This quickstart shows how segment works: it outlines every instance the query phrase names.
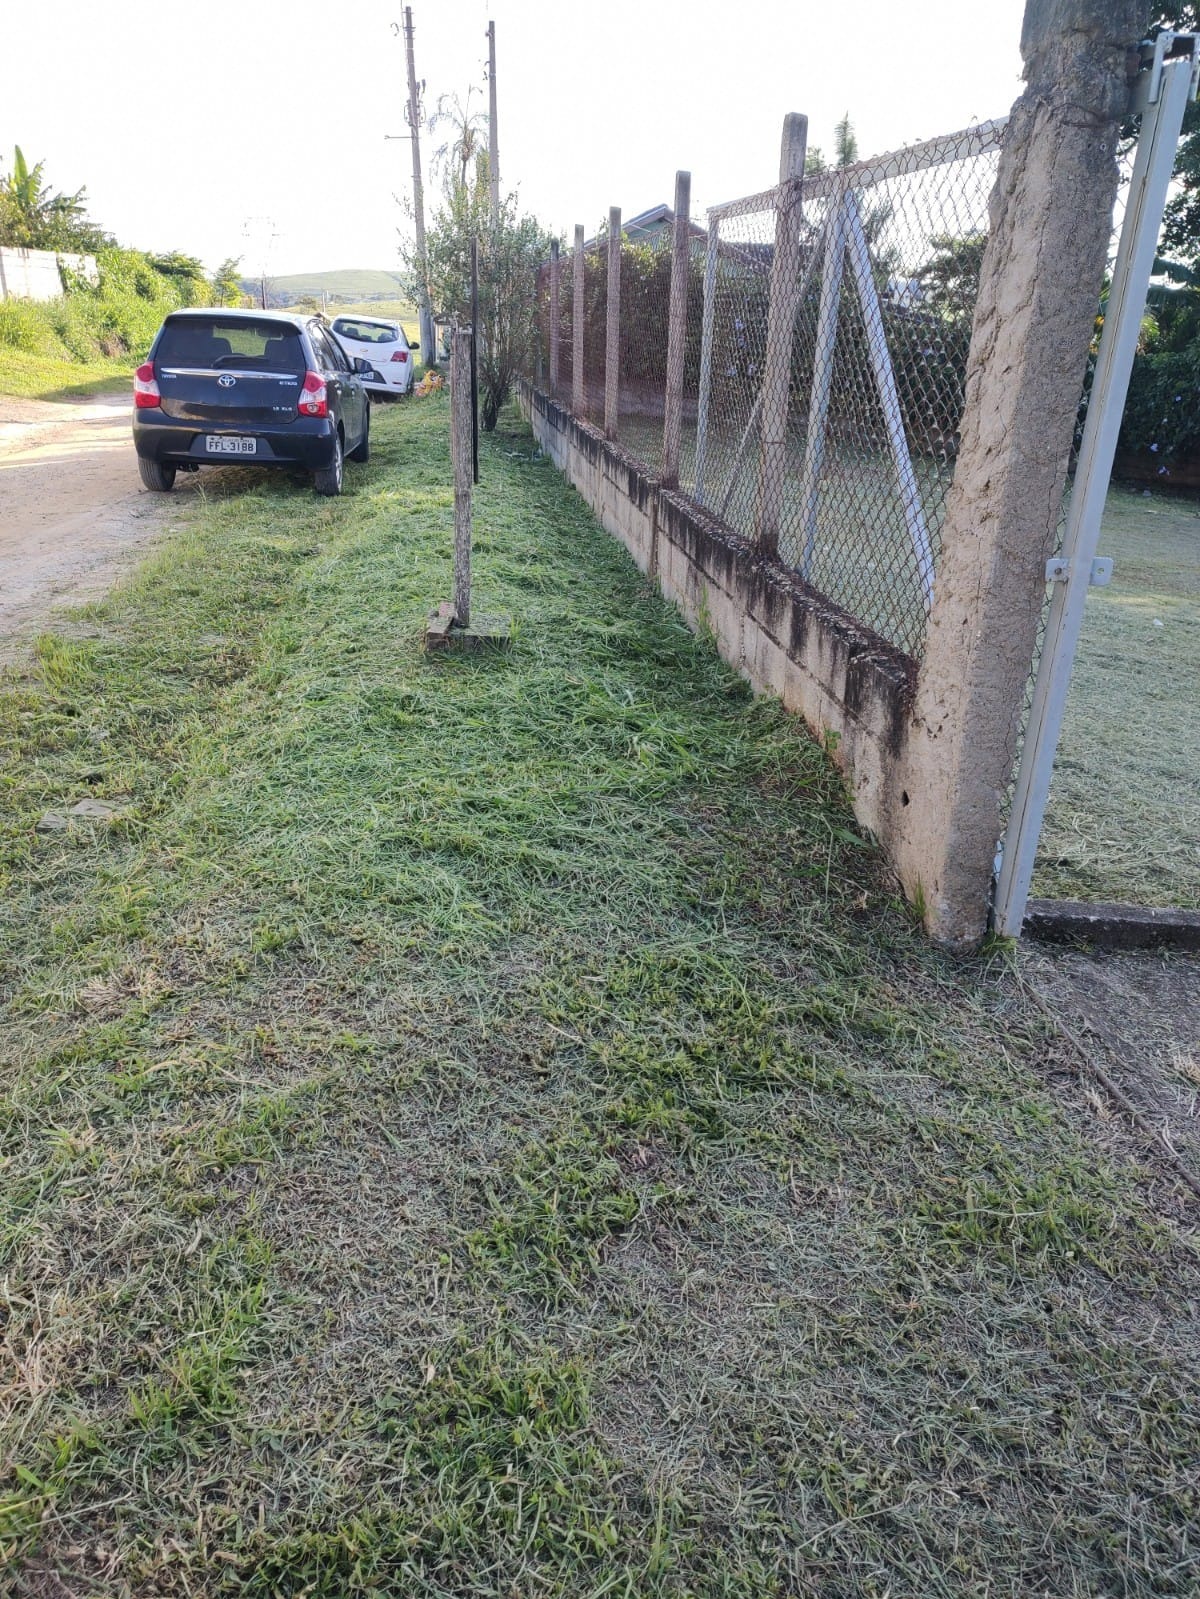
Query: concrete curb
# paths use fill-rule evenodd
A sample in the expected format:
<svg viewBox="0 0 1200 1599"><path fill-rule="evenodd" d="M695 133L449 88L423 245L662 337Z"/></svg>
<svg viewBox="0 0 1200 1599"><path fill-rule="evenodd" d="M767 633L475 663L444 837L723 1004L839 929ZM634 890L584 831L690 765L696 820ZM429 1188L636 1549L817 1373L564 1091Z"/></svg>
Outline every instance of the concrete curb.
<svg viewBox="0 0 1200 1599"><path fill-rule="evenodd" d="M1200 952L1200 912L1134 906L1112 903L1061 901L1030 899L1022 932L1025 937L1056 943L1087 943L1099 948L1115 950L1164 949Z"/></svg>

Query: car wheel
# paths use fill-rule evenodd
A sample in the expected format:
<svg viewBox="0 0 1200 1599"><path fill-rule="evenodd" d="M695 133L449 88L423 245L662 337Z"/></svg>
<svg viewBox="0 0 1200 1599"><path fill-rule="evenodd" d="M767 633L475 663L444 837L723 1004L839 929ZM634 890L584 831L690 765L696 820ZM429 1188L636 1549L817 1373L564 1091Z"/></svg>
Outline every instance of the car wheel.
<svg viewBox="0 0 1200 1599"><path fill-rule="evenodd" d="M340 430L334 436L334 453L330 467L314 471L312 480L315 492L322 496L339 496L342 490L344 466L343 439Z"/></svg>
<svg viewBox="0 0 1200 1599"><path fill-rule="evenodd" d="M364 410L364 429L362 437L359 443L353 451L349 452L348 458L357 463L364 463L369 460L370 450L369 442L370 424L370 407L368 404Z"/></svg>
<svg viewBox="0 0 1200 1599"><path fill-rule="evenodd" d="M140 476L145 487L155 492L169 492L174 486L176 475L176 468L144 457L138 456L138 465Z"/></svg>

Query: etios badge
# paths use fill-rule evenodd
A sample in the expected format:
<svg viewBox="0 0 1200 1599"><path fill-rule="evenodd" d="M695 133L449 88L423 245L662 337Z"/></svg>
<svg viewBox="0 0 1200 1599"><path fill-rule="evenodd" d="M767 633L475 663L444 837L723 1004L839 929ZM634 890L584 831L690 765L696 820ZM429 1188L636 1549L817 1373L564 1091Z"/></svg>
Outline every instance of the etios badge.
<svg viewBox="0 0 1200 1599"><path fill-rule="evenodd" d="M237 380L233 375L227 374L222 374L218 379L219 387L228 388L234 386Z"/></svg>

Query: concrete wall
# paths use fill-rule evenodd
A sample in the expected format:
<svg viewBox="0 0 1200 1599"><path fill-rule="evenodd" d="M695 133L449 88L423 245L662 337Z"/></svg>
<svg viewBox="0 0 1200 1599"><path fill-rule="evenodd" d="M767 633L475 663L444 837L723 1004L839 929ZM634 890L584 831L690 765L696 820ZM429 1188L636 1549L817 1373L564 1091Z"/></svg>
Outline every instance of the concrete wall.
<svg viewBox="0 0 1200 1599"><path fill-rule="evenodd" d="M45 302L63 294L64 288L60 266L92 282L97 280L96 260L90 256L66 254L58 255L54 252L0 247L0 300L21 298Z"/></svg>
<svg viewBox="0 0 1200 1599"><path fill-rule="evenodd" d="M668 491L599 431L526 384L520 399L540 445L591 507L607 531L623 543L642 572L655 579L662 593L679 607L689 626L710 631L721 655L759 691L773 693L827 743L845 775L857 818L891 851L908 798L901 783L914 684L912 662L787 571L760 558L745 540L682 494Z"/></svg>

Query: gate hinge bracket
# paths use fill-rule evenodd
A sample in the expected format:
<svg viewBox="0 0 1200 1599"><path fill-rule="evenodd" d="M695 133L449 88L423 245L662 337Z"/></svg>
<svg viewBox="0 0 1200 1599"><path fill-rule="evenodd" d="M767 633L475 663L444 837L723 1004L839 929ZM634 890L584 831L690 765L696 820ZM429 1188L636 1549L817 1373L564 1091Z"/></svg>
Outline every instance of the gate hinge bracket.
<svg viewBox="0 0 1200 1599"><path fill-rule="evenodd" d="M1191 61L1191 80L1189 98L1195 101L1200 85L1200 34L1163 29L1153 40L1143 40L1140 46L1140 70L1131 87L1129 115L1141 113L1158 101L1161 90L1163 70L1166 62L1183 58Z"/></svg>
<svg viewBox="0 0 1200 1599"><path fill-rule="evenodd" d="M1108 586L1111 581L1113 570L1113 558L1097 557L1092 560L1089 573L1089 586L1103 587ZM1054 557L1047 560L1045 570L1045 582L1050 583L1069 581L1071 562L1068 557Z"/></svg>

